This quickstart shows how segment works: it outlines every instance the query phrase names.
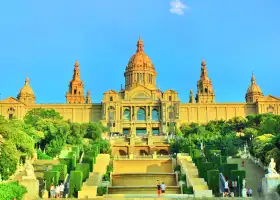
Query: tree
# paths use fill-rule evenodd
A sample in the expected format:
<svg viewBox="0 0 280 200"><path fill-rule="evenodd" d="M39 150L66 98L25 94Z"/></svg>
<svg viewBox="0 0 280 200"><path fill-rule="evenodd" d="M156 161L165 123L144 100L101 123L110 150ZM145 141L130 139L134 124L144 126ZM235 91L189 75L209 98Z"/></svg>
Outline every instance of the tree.
<svg viewBox="0 0 280 200"><path fill-rule="evenodd" d="M63 118L60 114L53 109L51 109L35 108L27 112L24 118L24 122L33 126L41 119L47 119L62 120Z"/></svg>

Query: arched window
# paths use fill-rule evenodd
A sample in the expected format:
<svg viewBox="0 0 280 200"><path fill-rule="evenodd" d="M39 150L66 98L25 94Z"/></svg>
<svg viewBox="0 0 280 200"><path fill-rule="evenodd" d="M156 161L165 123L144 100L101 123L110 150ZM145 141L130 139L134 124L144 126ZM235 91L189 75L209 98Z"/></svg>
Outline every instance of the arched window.
<svg viewBox="0 0 280 200"><path fill-rule="evenodd" d="M110 106L108 110L109 111L108 115L109 113L109 120L115 120L115 108L112 106Z"/></svg>
<svg viewBox="0 0 280 200"><path fill-rule="evenodd" d="M126 120L130 120L130 110L129 109L125 109L123 116L123 119Z"/></svg>
<svg viewBox="0 0 280 200"><path fill-rule="evenodd" d="M158 110L154 109L152 111L152 120L155 121L159 121L159 114Z"/></svg>
<svg viewBox="0 0 280 200"><path fill-rule="evenodd" d="M140 108L137 113L137 120L146 120L146 114L144 109L142 108Z"/></svg>

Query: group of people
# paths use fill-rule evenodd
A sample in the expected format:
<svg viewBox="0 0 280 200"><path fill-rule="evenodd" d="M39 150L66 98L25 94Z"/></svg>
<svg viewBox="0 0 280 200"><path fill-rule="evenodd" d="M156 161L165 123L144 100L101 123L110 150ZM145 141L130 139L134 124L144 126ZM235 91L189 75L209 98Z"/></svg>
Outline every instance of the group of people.
<svg viewBox="0 0 280 200"><path fill-rule="evenodd" d="M159 180L157 180L158 184L157 182L157 193L159 197L162 193L163 196L165 194L166 186L163 181L161 184Z"/></svg>
<svg viewBox="0 0 280 200"><path fill-rule="evenodd" d="M226 197L234 197L234 195L237 191L236 192L237 188L237 181L235 180L236 181L231 181L226 179L225 183L224 184L224 191L223 196ZM245 188L246 182L246 181L244 178L242 182L244 188L242 190L242 196L245 197L252 197L253 190L252 189L252 188L245 189L247 188ZM233 188L233 191L230 191L230 188ZM259 191L258 191L260 196L261 191ZM257 189L259 190L259 188Z"/></svg>
<svg viewBox="0 0 280 200"><path fill-rule="evenodd" d="M65 188L63 183L59 184L61 185L57 184L55 187L52 183L50 187L50 192L51 198L63 198L64 192L64 190Z"/></svg>

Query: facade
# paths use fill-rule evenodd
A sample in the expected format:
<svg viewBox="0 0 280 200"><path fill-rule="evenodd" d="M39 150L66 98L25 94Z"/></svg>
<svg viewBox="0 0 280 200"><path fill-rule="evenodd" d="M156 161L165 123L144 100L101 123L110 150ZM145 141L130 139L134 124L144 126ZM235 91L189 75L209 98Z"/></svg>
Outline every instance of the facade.
<svg viewBox="0 0 280 200"><path fill-rule="evenodd" d="M89 90L85 96L84 85L81 77L79 64L77 60L74 66L73 77L69 84L69 89L66 94L66 104L36 104L36 97L30 85L30 81L26 77L25 84L18 94L17 98L9 97L0 101L0 114L7 118L17 117L22 119L27 111L36 108L54 109L62 115L64 119L76 122L102 121L104 124L109 126L112 132L117 132L127 134L134 132L138 135L153 133L154 134L165 133L170 132L175 123L178 126L183 123L206 123L212 120L217 120L222 119L227 120L237 116L245 117L250 114L267 113L280 114L280 98L270 95L264 96L253 74L250 85L245 96L246 102L234 103L215 103L215 94L211 80L208 75L206 62L203 60L201 64L201 72L200 77L197 83L197 94L195 95L190 91L189 103L181 103L177 92L173 90L160 91L156 85L156 80L157 74L154 66L151 60L144 51L144 43L140 37L137 44L137 51L130 59L124 73L125 79L125 87L119 91L109 90L105 92L101 103L91 102Z"/></svg>

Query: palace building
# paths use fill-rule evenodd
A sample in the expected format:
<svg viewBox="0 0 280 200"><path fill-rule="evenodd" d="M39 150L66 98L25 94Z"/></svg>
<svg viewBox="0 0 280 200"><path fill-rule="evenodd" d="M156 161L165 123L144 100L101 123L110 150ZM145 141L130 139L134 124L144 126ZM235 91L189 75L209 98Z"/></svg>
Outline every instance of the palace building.
<svg viewBox="0 0 280 200"><path fill-rule="evenodd" d="M212 120L217 120L222 119L227 120L239 116L244 117L250 114L267 113L280 114L280 98L269 95L265 97L252 74L251 83L245 95L246 102L234 103L219 103L215 102L215 93L214 88L208 74L206 62L203 60L201 63L201 71L200 76L197 82L197 92L195 96L191 90L188 103L181 103L177 92L173 90L162 91L157 88L156 81L157 74L153 63L144 50L144 44L141 38L137 41L137 48L136 52L130 59L127 65L124 73L125 81L125 87L119 91L109 90L105 92L102 102L91 102L90 91L85 94L80 66L77 60L74 66L73 77L69 85L69 89L66 94L66 104L36 104L36 96L27 77L24 85L17 97L9 97L0 101L0 114L7 118L23 118L27 111L36 108L54 109L62 115L64 119L76 122L102 121L104 124L109 126L112 132L117 132L126 134L135 133L139 135L151 133L156 134L170 132L170 126L175 124L178 126L183 123L206 123Z"/></svg>

